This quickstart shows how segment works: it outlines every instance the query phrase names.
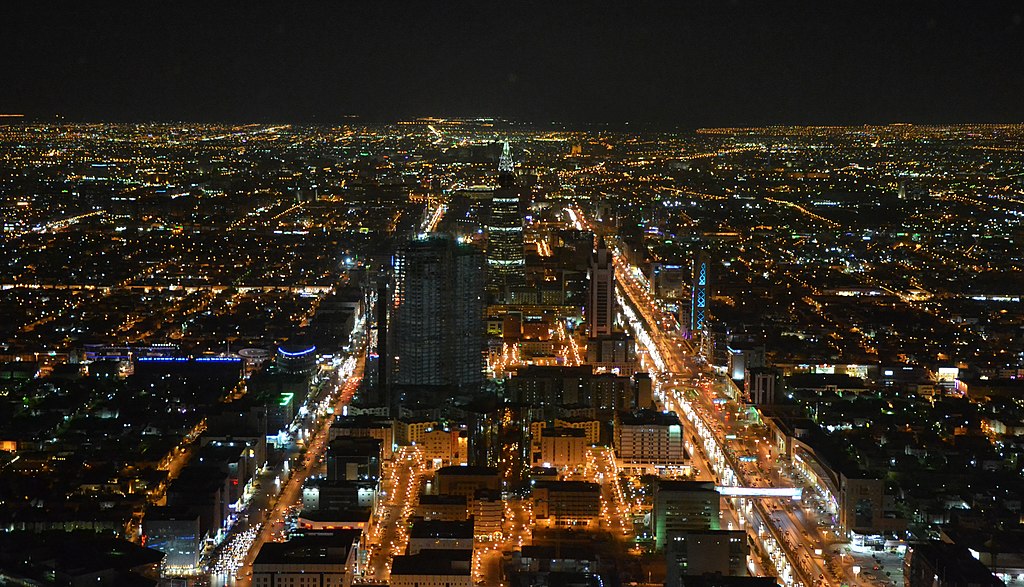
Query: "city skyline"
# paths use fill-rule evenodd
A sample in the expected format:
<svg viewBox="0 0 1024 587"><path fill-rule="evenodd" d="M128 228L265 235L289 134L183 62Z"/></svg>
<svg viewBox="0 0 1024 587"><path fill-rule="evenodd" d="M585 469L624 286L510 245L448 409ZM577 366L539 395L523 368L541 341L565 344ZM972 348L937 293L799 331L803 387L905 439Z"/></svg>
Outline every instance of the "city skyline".
<svg viewBox="0 0 1024 587"><path fill-rule="evenodd" d="M261 587L295 579L312 583L511 585L558 581L701 585L715 576L737 587L933 587L933 578L1016 587L1024 570L1013 546L1024 533L1018 505L1023 498L1024 260L1021 253L1023 125L914 125L705 128L690 132L534 128L498 119L421 118L383 125L53 124L18 120L0 126L0 481L0 570L21 580L44 580L49 571L95 580L78 557L44 558L48 550L84 552L113 579Z"/></svg>
<svg viewBox="0 0 1024 587"><path fill-rule="evenodd" d="M0 565L0 583L42 587L1024 587L1024 58L1024 4L1017 2L592 2L398 3L389 1L290 4L10 3L0 8Z"/></svg>

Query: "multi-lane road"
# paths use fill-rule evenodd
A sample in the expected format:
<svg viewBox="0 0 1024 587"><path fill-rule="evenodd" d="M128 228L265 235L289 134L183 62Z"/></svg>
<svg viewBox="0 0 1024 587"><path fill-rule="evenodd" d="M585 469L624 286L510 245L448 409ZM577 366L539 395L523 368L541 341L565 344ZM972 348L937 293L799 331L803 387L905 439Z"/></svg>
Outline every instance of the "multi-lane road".
<svg viewBox="0 0 1024 587"><path fill-rule="evenodd" d="M286 521L291 511L300 502L302 486L311 473L318 469L327 448L330 428L336 414L351 401L363 377L363 353L357 350L348 364L343 367L344 374L337 373L310 398L308 413L296 423L305 438L305 450L294 452L272 472L262 476L259 489L250 502L245 520L238 523L225 541L220 556L232 562L226 567L235 567L235 573L214 573L212 579L215 584L231 583L240 587L245 587L251 583L252 564L264 542L283 540Z"/></svg>
<svg viewBox="0 0 1024 587"><path fill-rule="evenodd" d="M664 409L675 411L683 421L692 452L710 470L716 484L746 487L800 487L799 480L793 478L770 454L768 430L755 418L746 418L731 383L720 380L696 360L694 350L675 328L676 321L650 294L640 275L613 244L617 296L629 324L645 353L644 364L655 375L657 399ZM832 574L824 560L826 546L819 535L817 514L788 499L766 497L724 498L727 507L722 516L746 527L765 562L774 567L774 572L786 585L839 585L847 579Z"/></svg>

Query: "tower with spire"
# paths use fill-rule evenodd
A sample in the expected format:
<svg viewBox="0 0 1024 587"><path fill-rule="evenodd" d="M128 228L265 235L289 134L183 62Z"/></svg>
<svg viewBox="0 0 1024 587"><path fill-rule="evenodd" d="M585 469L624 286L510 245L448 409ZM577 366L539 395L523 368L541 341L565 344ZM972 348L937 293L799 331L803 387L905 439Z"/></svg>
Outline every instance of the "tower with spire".
<svg viewBox="0 0 1024 587"><path fill-rule="evenodd" d="M520 187L515 171L515 164L508 141L504 141L498 167L498 185L492 197L489 219L487 227L488 239L487 259L488 271L488 279L492 291L501 294L510 286L523 280L524 264L523 218L520 209Z"/></svg>
<svg viewBox="0 0 1024 587"><path fill-rule="evenodd" d="M502 153L499 160L498 170L499 170L500 177L511 177L514 181L515 165L512 156L509 141L504 141L503 146Z"/></svg>

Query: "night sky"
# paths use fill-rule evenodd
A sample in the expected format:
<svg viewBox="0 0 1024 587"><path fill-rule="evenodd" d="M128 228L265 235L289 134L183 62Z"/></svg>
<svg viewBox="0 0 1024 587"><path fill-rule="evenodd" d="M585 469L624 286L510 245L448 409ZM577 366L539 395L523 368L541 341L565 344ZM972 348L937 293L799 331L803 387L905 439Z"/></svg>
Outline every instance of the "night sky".
<svg viewBox="0 0 1024 587"><path fill-rule="evenodd" d="M18 2L9 1L0 10L0 112L23 113L38 120L60 114L68 120L150 121L341 122L347 114L378 121L414 116L498 116L527 121L642 123L681 128L724 125L997 122L1024 122L1024 2L909 2L720 2L716 3L536 2L283 2L269 9L255 3L68 3Z"/></svg>

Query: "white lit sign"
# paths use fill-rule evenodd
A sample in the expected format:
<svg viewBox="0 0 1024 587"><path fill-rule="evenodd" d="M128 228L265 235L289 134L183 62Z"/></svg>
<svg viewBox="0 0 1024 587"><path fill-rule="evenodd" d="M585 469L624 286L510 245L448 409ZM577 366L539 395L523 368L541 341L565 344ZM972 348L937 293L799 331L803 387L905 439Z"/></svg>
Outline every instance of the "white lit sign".
<svg viewBox="0 0 1024 587"><path fill-rule="evenodd" d="M790 487L784 488L741 487L731 486L716 487L716 489L722 496L753 497L787 497L797 501L801 499L803 489Z"/></svg>

